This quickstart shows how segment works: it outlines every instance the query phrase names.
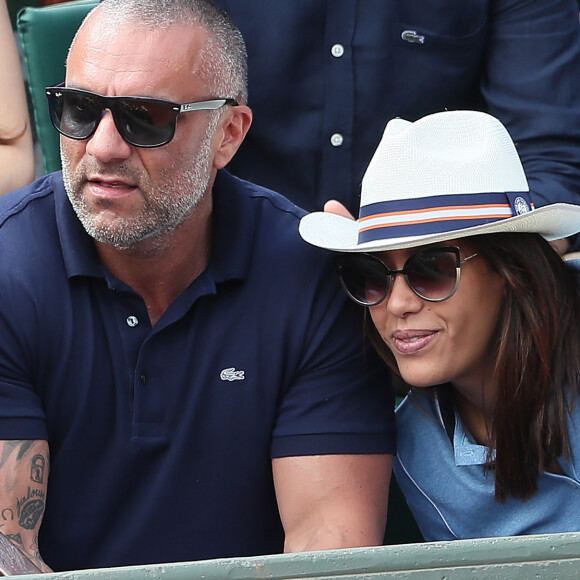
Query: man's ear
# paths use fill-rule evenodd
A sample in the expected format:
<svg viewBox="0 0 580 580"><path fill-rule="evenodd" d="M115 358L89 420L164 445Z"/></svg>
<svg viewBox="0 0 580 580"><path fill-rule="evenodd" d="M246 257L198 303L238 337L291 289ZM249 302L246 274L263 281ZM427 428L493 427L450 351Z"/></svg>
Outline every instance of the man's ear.
<svg viewBox="0 0 580 580"><path fill-rule="evenodd" d="M219 169L225 167L235 154L242 143L250 127L252 120L252 111L248 106L242 105L230 107L228 113L224 118L217 131L216 135L220 140L214 159L214 168Z"/></svg>

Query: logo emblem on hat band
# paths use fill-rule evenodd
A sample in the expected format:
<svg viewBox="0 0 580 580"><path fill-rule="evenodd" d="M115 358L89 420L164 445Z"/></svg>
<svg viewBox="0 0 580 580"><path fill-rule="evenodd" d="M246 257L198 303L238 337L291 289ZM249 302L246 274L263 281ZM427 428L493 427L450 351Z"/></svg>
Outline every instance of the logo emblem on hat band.
<svg viewBox="0 0 580 580"><path fill-rule="evenodd" d="M481 193L442 195L374 203L361 207L359 221L359 243L391 238L426 235L459 230L513 217L522 213L523 205L527 204L528 210L534 208L527 192L509 192L507 193ZM518 207L514 207L516 200ZM388 229L388 235L384 231Z"/></svg>

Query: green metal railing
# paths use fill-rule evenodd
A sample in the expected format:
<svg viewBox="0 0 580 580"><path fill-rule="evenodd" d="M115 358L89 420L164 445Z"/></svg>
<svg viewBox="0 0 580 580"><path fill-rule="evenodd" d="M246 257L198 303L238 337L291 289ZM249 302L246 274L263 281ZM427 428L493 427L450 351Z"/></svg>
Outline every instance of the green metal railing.
<svg viewBox="0 0 580 580"><path fill-rule="evenodd" d="M224 580L277 579L373 580L378 578L419 580L492 579L513 579L552 578L560 580L580 578L580 533L571 533L542 535L384 546L379 547L213 560L157 565L139 566L28 575L26 579L97 580L183 580L187 579Z"/></svg>

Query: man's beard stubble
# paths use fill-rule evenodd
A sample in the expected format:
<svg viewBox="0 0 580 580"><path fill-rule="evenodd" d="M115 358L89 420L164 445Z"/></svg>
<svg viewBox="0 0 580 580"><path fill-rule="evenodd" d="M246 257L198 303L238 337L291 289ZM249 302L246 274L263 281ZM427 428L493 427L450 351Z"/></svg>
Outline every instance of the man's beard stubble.
<svg viewBox="0 0 580 580"><path fill-rule="evenodd" d="M186 160L182 155L178 165L184 168L181 173L176 175L170 167L160 173L163 185L151 186L149 177L143 169L133 170L125 163L110 165L102 165L90 157L91 162L82 162L73 170L65 152L61 146L61 158L63 170L63 180L67 195L76 214L89 235L100 242L122 248L128 248L142 241L166 236L172 232L188 217L203 198L209 184L212 168L210 162L211 141L218 119L217 115L209 124L195 157ZM86 202L83 192L87 175L96 176L103 178L107 176L130 181L141 191L142 207L138 215L119 217L102 223L99 218L99 212L92 210Z"/></svg>

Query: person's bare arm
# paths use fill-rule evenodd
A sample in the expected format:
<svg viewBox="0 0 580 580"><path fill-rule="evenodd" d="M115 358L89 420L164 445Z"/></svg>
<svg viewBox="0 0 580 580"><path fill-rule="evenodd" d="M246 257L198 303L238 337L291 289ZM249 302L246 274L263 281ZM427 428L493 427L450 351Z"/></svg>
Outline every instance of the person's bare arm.
<svg viewBox="0 0 580 580"><path fill-rule="evenodd" d="M0 170L0 195L29 183L34 179L34 154L31 127L21 66L16 44L9 17L6 0L0 0Z"/></svg>
<svg viewBox="0 0 580 580"><path fill-rule="evenodd" d="M47 441L39 440L0 440L0 531L24 552L44 572L50 571L40 556L38 544L38 534L44 513L49 469L49 449Z"/></svg>
<svg viewBox="0 0 580 580"><path fill-rule="evenodd" d="M389 483L392 465L392 455L321 455L279 458L273 460L273 471L278 505L285 532L285 552L308 551L379 545L383 542L386 523Z"/></svg>

